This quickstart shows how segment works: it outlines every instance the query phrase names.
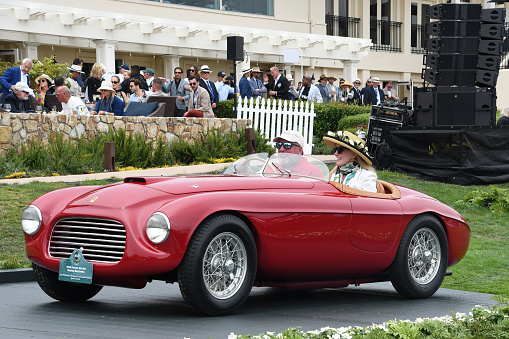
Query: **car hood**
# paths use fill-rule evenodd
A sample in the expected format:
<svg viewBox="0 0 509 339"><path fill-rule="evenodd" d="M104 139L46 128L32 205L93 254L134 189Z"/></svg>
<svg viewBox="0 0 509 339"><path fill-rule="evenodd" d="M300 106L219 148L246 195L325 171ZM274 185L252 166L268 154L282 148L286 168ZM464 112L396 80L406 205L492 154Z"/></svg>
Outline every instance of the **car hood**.
<svg viewBox="0 0 509 339"><path fill-rule="evenodd" d="M265 177L261 175L244 176L238 175L204 175L200 176L193 176L171 177L166 178L158 177L132 178L126 178L123 182L133 185L140 185L174 195L221 191L248 190L281 189L311 189L314 185L313 179L299 178L300 177L279 176Z"/></svg>

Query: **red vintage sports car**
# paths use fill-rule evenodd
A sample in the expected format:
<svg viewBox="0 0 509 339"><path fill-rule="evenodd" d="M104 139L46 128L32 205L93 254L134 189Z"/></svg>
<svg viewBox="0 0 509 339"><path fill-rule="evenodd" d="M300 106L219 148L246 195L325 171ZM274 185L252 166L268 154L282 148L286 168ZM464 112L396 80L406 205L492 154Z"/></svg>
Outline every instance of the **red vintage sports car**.
<svg viewBox="0 0 509 339"><path fill-rule="evenodd" d="M422 193L385 182L379 182L379 193L364 192L328 181L328 166L313 158L257 154L237 160L223 174L179 177L133 177L112 185L65 188L48 193L33 201L22 214L22 224L25 234L27 252L40 287L52 298L63 301L84 301L96 295L104 285L142 288L153 279L178 283L184 298L197 312L207 315L223 315L233 312L245 302L253 286L275 286L296 288L344 287L349 285L390 280L397 291L407 298L425 298L434 294L443 281L447 267L454 265L465 256L469 245L470 229L460 214L448 206ZM73 268L81 256L88 267ZM304 164L309 171L295 169L295 164ZM80 274L89 278L81 280Z"/></svg>

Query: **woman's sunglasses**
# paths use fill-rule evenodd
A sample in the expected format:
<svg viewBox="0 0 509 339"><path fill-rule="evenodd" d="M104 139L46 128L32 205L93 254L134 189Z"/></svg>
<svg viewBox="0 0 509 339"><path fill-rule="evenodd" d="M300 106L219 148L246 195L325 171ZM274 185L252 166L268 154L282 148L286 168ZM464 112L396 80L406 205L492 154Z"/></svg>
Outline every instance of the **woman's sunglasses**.
<svg viewBox="0 0 509 339"><path fill-rule="evenodd" d="M120 83L120 81L112 81L112 84L116 84Z"/></svg>
<svg viewBox="0 0 509 339"><path fill-rule="evenodd" d="M278 149L280 149L283 145L284 149L288 150L292 148L291 147L295 144L293 144L289 142L276 142L275 147Z"/></svg>
<svg viewBox="0 0 509 339"><path fill-rule="evenodd" d="M340 146L334 146L333 149L335 154L337 152L338 154L342 154L345 148L346 147Z"/></svg>

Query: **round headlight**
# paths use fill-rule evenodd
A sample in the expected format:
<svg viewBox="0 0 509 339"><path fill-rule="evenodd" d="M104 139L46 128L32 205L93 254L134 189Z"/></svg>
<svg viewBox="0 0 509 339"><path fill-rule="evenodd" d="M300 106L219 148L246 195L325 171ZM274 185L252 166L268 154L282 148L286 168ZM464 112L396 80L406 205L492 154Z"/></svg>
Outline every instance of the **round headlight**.
<svg viewBox="0 0 509 339"><path fill-rule="evenodd" d="M150 216L147 222L146 227L146 233L149 239L153 242L158 244L164 242L167 238L170 232L170 224L169 220L166 215L160 212L157 212Z"/></svg>
<svg viewBox="0 0 509 339"><path fill-rule="evenodd" d="M33 205L29 205L23 212L21 217L21 221L22 227L25 233L29 235L33 235L39 230L42 220L42 216L39 208Z"/></svg>

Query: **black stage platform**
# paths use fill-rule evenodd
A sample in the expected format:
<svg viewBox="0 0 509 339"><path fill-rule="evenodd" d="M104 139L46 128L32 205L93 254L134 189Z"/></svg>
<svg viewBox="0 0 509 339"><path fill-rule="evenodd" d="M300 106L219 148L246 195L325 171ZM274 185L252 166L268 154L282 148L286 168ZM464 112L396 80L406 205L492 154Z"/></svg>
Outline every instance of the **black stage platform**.
<svg viewBox="0 0 509 339"><path fill-rule="evenodd" d="M376 145L375 156L375 164L386 162L391 170L411 175L423 179L429 179L447 183L463 185L505 183L509 181L509 128L504 126L444 127L418 127L406 126L391 128L384 133L390 132L390 138L386 138L386 144L390 149L384 149L384 144Z"/></svg>

